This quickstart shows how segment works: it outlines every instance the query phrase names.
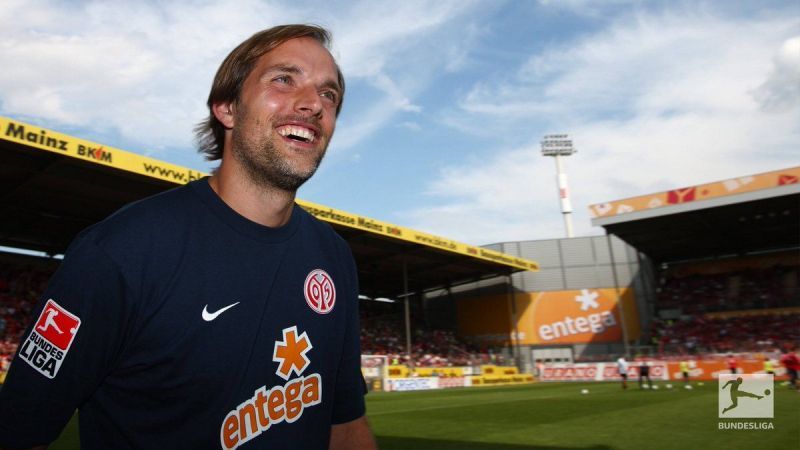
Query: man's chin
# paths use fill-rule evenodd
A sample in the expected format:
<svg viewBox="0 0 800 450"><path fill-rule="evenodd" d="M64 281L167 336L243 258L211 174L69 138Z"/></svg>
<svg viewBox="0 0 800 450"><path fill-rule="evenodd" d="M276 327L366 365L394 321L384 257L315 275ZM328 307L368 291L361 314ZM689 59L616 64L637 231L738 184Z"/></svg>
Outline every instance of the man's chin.
<svg viewBox="0 0 800 450"><path fill-rule="evenodd" d="M315 174L322 161L325 152L306 155L302 155L302 157L287 158L282 165L284 167L278 167L277 170L288 176L303 180L304 183Z"/></svg>
<svg viewBox="0 0 800 450"><path fill-rule="evenodd" d="M292 168L282 167L284 168L269 168L275 170L266 170L261 173L261 181L266 184L288 192L295 192L307 181L315 174L317 166L312 166L314 167L301 169L296 167Z"/></svg>

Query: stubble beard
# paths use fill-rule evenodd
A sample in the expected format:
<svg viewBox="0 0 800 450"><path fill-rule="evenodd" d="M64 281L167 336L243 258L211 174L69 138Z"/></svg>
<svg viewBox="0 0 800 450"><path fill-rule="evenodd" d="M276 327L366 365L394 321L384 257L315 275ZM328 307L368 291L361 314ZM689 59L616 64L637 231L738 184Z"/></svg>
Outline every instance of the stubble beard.
<svg viewBox="0 0 800 450"><path fill-rule="evenodd" d="M326 152L327 143L323 143L323 148L316 157L310 169L302 170L294 166L289 159L281 155L276 143L277 136L264 135L260 137L249 137L234 128L232 139L232 151L235 158L242 166L249 179L258 186L268 189L276 188L285 191L294 193L309 179L314 175ZM255 129L264 129L273 130L271 124L265 125L256 120Z"/></svg>

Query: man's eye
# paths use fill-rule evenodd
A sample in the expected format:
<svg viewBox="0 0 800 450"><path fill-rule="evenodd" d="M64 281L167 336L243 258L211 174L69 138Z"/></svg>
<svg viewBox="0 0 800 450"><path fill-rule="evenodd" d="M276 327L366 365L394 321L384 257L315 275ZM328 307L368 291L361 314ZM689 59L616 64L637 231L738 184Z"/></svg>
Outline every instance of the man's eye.
<svg viewBox="0 0 800 450"><path fill-rule="evenodd" d="M289 83L290 81L290 77L286 75L283 75L273 78L273 81L280 83Z"/></svg>
<svg viewBox="0 0 800 450"><path fill-rule="evenodd" d="M331 101L335 103L337 102L338 96L335 92L331 91L326 91L321 93L321 96L327 98Z"/></svg>

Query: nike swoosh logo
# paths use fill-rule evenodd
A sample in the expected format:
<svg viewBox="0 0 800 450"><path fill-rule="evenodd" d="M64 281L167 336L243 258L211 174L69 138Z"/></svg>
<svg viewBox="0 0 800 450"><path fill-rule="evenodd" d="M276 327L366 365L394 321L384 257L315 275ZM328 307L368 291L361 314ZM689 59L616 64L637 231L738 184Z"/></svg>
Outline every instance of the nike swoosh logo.
<svg viewBox="0 0 800 450"><path fill-rule="evenodd" d="M208 322L215 320L219 315L233 307L239 304L241 302L237 302L222 308L212 313L207 311L207 305L205 305L202 313L202 319Z"/></svg>

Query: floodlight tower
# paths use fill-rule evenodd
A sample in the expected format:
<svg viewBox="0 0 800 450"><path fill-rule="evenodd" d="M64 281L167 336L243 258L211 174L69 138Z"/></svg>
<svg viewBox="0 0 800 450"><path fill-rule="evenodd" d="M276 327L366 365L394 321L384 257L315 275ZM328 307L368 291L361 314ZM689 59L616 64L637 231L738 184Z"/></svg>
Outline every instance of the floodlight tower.
<svg viewBox="0 0 800 450"><path fill-rule="evenodd" d="M573 237L573 230L571 218L572 209L567 184L567 178L562 165L561 156L568 156L578 151L574 149L572 141L567 134L546 134L541 142L541 151L543 156L555 156L557 175L557 184L567 237L569 238Z"/></svg>

